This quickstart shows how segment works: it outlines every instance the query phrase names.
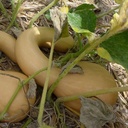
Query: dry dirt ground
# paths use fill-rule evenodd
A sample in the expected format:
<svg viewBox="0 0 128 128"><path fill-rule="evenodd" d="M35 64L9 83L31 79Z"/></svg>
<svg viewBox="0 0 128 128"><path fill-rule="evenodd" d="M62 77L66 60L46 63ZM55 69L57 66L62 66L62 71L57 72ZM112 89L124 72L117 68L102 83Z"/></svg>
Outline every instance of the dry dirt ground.
<svg viewBox="0 0 128 128"><path fill-rule="evenodd" d="M23 30L27 29L31 19L36 14L48 4L51 0L24 0L21 5L19 9L19 11L17 15L15 24L10 28L7 32L15 37L17 37ZM61 114L59 119L58 116L53 106L52 106L48 103L46 103L44 116L43 121L49 125L54 127L63 128L85 128L81 124L79 120L79 117L74 114L67 109L63 106L61 106ZM116 108L118 112L119 117L118 118L122 120L124 124L128 125L128 92L122 92L124 93L119 93L119 96ZM118 87L119 86L127 86L128 84L128 75L123 67L117 64L109 64L108 66L108 70L113 74L117 82ZM0 69L3 70L20 70L18 66L10 60L7 56L0 52ZM96 6L100 7L101 12L105 12L105 11L110 9L110 8L115 6L115 3L111 0L96 0ZM37 123L36 121L38 113L38 109L35 104L35 106L31 112L30 112L29 116L30 118L31 116L32 122L27 124L26 128L38 128ZM21 128L26 123L28 118L26 118L26 119L20 122L16 123L0 123L0 128ZM4 12L0 12L0 30L5 31L8 26L10 22L11 17L7 18L3 13ZM33 26L53 26L51 21L47 19L42 14L34 24ZM93 2L93 0L65 0L69 6L74 7L75 7L85 2ZM13 11L12 9L12 5L10 1L11 0L1 0L3 4L6 9L8 15L11 16ZM112 15L108 15L100 20L99 22L103 24L108 25ZM115 125L117 126L108 126L106 127L118 128L122 128L126 126ZM37 104L39 103L40 97L41 92L39 90L38 95ZM99 29L101 30L97 30L97 33L102 33L106 30L103 29ZM16 5L17 1L18 0L13 0ZM62 122L60 124L60 118ZM61 3L62 2L58 3L61 4ZM41 88L37 89L40 90L40 89Z"/></svg>

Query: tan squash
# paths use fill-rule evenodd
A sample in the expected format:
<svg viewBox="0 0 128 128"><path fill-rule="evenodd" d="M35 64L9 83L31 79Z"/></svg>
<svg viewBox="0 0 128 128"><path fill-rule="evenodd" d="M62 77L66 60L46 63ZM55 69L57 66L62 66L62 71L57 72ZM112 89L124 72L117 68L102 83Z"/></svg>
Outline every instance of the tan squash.
<svg viewBox="0 0 128 128"><path fill-rule="evenodd" d="M111 88L112 87L116 87L116 84L113 77L112 77L106 69L101 66L97 64L83 61L77 64L83 69L84 73L85 74L69 74L64 78L63 78L54 92L57 97L67 96L72 95L83 93L90 91L98 90L103 89ZM103 101L108 104L114 105L116 103L117 97L117 93L111 93L107 94L100 95L96 96L99 98ZM76 110L78 112L80 111L81 105L81 104L79 100L75 101L65 103L65 105L71 108L72 109Z"/></svg>
<svg viewBox="0 0 128 128"><path fill-rule="evenodd" d="M15 51L15 53L13 47L14 47L14 43L4 44L0 42L0 49L2 45L2 51L3 51L9 55L11 55L10 58L15 58L12 60L15 60L26 75L30 75L42 68L47 67L48 63L48 58L40 51L39 47L43 46L44 47L50 47L51 45L52 39L54 35L54 31L52 28L40 27L36 27L27 30L22 33L18 38L16 42ZM73 95L78 94L84 92L95 90L109 88L114 87L117 85L116 84L113 77L108 73L109 72L99 65L87 62L80 62L78 63L82 68L85 74L69 74L63 79L61 81L57 87L54 92L54 94L58 97ZM56 50L64 52L65 51L72 47L74 43L73 39L69 36L68 38L63 38L59 40L55 47ZM111 94L99 95L98 97L105 102L110 104L114 104L116 101L117 97L117 93L115 93ZM60 73L60 69L53 66L50 75L50 79L49 86L56 80ZM65 103L66 105L67 106L79 112L81 105L79 100L75 100L75 101ZM37 83L42 86L44 85L44 82L46 78L46 72L41 72L36 78ZM1 35L6 39L10 39L10 36L6 35ZM10 49L10 50L5 49L7 44ZM10 54L13 53L12 55Z"/></svg>
<svg viewBox="0 0 128 128"><path fill-rule="evenodd" d="M2 52L6 53L6 54L10 59L11 57L11 61L12 59L15 63L16 62L15 51L15 47L16 39L10 35L2 31L0 31L0 51L4 51Z"/></svg>
<svg viewBox="0 0 128 128"><path fill-rule="evenodd" d="M20 67L25 74L30 75L42 68L47 67L48 63L48 58L40 51L39 47L50 47L51 45L52 39L54 35L54 32L52 28L40 27L36 27L27 30L22 33L18 38L16 42L15 52L16 56L17 62ZM116 87L116 84L113 77L110 75L108 71L101 66L99 65L87 62L79 62L79 64L82 68L84 70L84 74L69 74L63 79L61 81L57 87L54 92L54 94L58 97L73 95L78 94L84 92L107 88ZM55 47L56 50L64 52L65 51L73 46L74 42L72 38L68 37L69 38L63 38L58 41ZM109 94L96 96L98 97L105 102L111 104L111 105L115 104L115 103L117 99L117 93L113 93ZM50 75L50 79L49 86L56 80L60 73L60 69L53 66ZM75 110L79 112L81 105L79 100L70 102L66 103L66 106L70 107ZM41 72L36 78L37 83L42 86L44 85L44 82L46 78L46 72Z"/></svg>
<svg viewBox="0 0 128 128"><path fill-rule="evenodd" d="M26 85L24 86L24 90L22 89L18 94L16 98L11 105L4 118L2 121L9 122L17 122L25 118L27 115L30 108L30 104L32 106L34 104L36 97L35 97L31 99L27 98L25 93L24 91L28 92L27 91L28 89L28 85ZM18 85L18 80L15 78L14 77L16 77L20 79L20 80L24 80L28 77L27 76L21 73L10 71L4 71L0 70L0 113L1 113L10 99L12 95L16 89ZM16 62L15 51L15 46L16 40L10 35L4 32L0 31L0 50L7 54L14 62ZM10 75L15 76L13 77L9 76Z"/></svg>
<svg viewBox="0 0 128 128"><path fill-rule="evenodd" d="M35 102L36 97L30 98L27 97L26 94L28 90L28 85L25 85L19 92L18 94L11 105L9 109L5 115L2 121L7 122L17 122L23 119L27 116L30 109L30 105L31 107ZM28 77L20 73L12 71L1 71L0 69L0 113L1 113L7 104L11 97L14 93L18 85L19 81L18 79L22 80L21 81L26 79Z"/></svg>

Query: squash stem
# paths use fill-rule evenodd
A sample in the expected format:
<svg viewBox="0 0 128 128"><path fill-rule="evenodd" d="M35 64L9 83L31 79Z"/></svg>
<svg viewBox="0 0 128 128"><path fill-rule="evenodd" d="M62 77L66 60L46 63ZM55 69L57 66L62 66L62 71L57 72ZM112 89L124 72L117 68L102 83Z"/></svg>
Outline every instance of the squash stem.
<svg viewBox="0 0 128 128"><path fill-rule="evenodd" d="M38 13L31 19L29 26L29 28L31 28L34 22L42 15L53 6L60 0L55 0L52 2Z"/></svg>
<svg viewBox="0 0 128 128"><path fill-rule="evenodd" d="M39 109L38 119L38 123L40 128L44 125L42 122L43 115L45 102L46 100L46 98L48 87L50 76L50 72L52 64L52 60L53 56L54 48L55 43L53 39L52 43L50 53L48 64L48 67L46 75L46 79L44 84L43 93L42 91L42 96Z"/></svg>
<svg viewBox="0 0 128 128"><path fill-rule="evenodd" d="M78 99L82 96L86 97L90 97L103 94L112 93L119 92L128 91L128 87L112 87L114 88L103 89L94 91L90 91L85 93L83 93L76 95L62 97L57 99L56 102L57 104L61 102L65 102L74 100Z"/></svg>
<svg viewBox="0 0 128 128"><path fill-rule="evenodd" d="M40 70L36 72L28 78L26 80L22 81L21 82L19 78L19 83L15 91L10 99L4 109L0 114L0 120L4 119L4 116L8 110L15 98L21 89L24 85L28 84L29 81L37 75L43 71L47 69L48 68L42 68L44 69L40 69ZM9 74L0 74L3 75L7 75L11 77L14 77L9 75ZM16 78L15 75L14 78ZM17 79L18 79L18 78L17 77Z"/></svg>

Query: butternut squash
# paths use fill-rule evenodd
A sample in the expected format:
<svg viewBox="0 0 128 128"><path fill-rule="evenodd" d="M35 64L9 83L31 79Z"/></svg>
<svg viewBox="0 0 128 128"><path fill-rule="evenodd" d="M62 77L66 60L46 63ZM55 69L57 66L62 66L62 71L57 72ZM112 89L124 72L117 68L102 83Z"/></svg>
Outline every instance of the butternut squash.
<svg viewBox="0 0 128 128"><path fill-rule="evenodd" d="M38 70L44 67L47 67L48 63L48 58L40 51L39 47L50 47L54 33L53 28L39 27L37 28L32 28L25 31L19 36L16 42L15 54L17 59L17 62L20 67L25 74L30 75L37 71ZM61 81L57 87L54 92L54 94L58 97L73 95L78 94L84 92L113 87L117 86L116 85L116 84L113 77L110 75L108 71L99 65L87 62L79 62L78 65L79 65L83 68L84 74L69 74L64 78ZM57 43L55 46L55 50L63 51L63 52L72 47L74 43L73 39L70 37L66 37L68 38L61 38ZM117 98L117 93L116 93L104 95L97 96L105 102L110 104L114 104L116 102ZM60 69L53 66L50 75L50 79L49 86L56 80L60 73ZM38 84L42 86L44 85L44 82L46 78L46 72L42 72L35 78ZM80 108L81 105L79 101L74 101L66 103L66 105L79 112Z"/></svg>
<svg viewBox="0 0 128 128"><path fill-rule="evenodd" d="M48 47L50 48L52 40L54 35L54 31L52 28L42 27L35 27L22 32L21 34L16 41L16 44L11 38L13 38L3 33L2 37L4 37L4 41L0 42L0 50L1 50L7 54L13 61L17 62L17 63L22 70L27 76L31 75L40 69L44 67L47 67L48 63L48 58L43 54L39 48L40 47ZM116 83L114 79L109 73L108 71L101 66L93 63L82 61L77 64L83 69L84 73L82 74L69 74L61 80L57 87L54 91L54 94L58 97L68 96L82 93L89 91L97 90L102 89L114 87L116 87ZM60 39L55 46L55 50L57 50L63 52L67 51L69 48L73 47L74 43L74 41L70 35L69 37L63 38ZM116 103L117 97L117 93L110 93L112 94L107 94L96 96L105 102L112 105ZM66 106L79 112L80 110L81 105L80 100L76 100L64 103ZM50 77L49 86L56 80L59 75L61 71L61 69L54 67L53 66L51 72ZM43 86L46 78L46 70L35 77L36 81L39 85ZM0 80L0 86L2 81L6 81L6 78L4 78ZM5 41L9 42L11 43L2 43ZM8 51L6 44L7 46L8 44L9 50Z"/></svg>
<svg viewBox="0 0 128 128"><path fill-rule="evenodd" d="M9 109L2 120L2 121L7 122L17 122L25 118L28 114L30 108L35 102L36 97L28 98L26 94L29 88L28 88L29 86L27 85L23 85L25 86L21 88L23 89L21 89L16 97L9 108ZM2 112L9 101L11 97L14 93L17 87L18 87L19 81L19 80L22 81L26 79L28 77L26 76L25 75L18 72L10 71L4 71L0 70L0 113Z"/></svg>

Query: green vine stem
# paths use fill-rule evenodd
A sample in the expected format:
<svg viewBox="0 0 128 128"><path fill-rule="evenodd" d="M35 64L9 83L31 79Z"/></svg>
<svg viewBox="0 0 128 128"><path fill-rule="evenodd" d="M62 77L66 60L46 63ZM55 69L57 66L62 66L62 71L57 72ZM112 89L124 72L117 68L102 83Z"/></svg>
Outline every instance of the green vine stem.
<svg viewBox="0 0 128 128"><path fill-rule="evenodd" d="M47 99L50 100L51 94L52 94L54 90L57 86L61 79L66 76L71 69L80 61L83 57L94 49L98 46L99 46L99 44L106 40L114 34L116 33L114 32L111 30L111 31L107 33L103 36L97 39L92 42L91 42L86 45L85 44L84 50L72 63L68 65L66 69L62 72L55 82L51 85L50 90L49 88Z"/></svg>
<svg viewBox="0 0 128 128"><path fill-rule="evenodd" d="M54 104L54 108L55 108L57 114L57 118L60 122L62 128L65 128L65 124L63 120L63 119L65 115L63 113L62 114L60 110L62 109L60 108L59 103L57 105L57 103L53 101L52 104Z"/></svg>
<svg viewBox="0 0 128 128"><path fill-rule="evenodd" d="M14 23L17 15L20 7L23 0L18 0L18 4L17 2L15 9L13 9L13 12L11 21L6 30L6 33Z"/></svg>
<svg viewBox="0 0 128 128"><path fill-rule="evenodd" d="M45 104L46 98L48 87L50 76L50 72L52 64L52 57L53 59L54 46L55 44L54 39L51 44L50 57L49 55L48 67L46 75L46 80L45 81L43 90L40 104L38 118L38 123L40 128L44 126L45 124L42 123L43 114L44 110L44 106Z"/></svg>
<svg viewBox="0 0 128 128"><path fill-rule="evenodd" d="M108 11L101 14L97 15L97 18L100 18L106 15L111 13L112 12L113 12L121 7L120 6L120 5Z"/></svg>
<svg viewBox="0 0 128 128"><path fill-rule="evenodd" d="M30 22L29 27L29 28L32 27L33 23L42 15L53 6L60 0L55 0L52 2L38 13L38 14L35 15Z"/></svg>
<svg viewBox="0 0 128 128"><path fill-rule="evenodd" d="M1 0L0 1L0 8L2 11L2 12L5 16L6 17L8 18L7 12L2 3Z"/></svg>
<svg viewBox="0 0 128 128"><path fill-rule="evenodd" d="M82 96L86 97L90 97L103 94L112 93L119 92L128 91L128 86L124 87L116 87L105 89L98 90L94 91L91 91L83 93L76 95L62 97L57 99L56 102L57 104L61 102L65 102L78 99Z"/></svg>
<svg viewBox="0 0 128 128"><path fill-rule="evenodd" d="M69 61L72 59L72 60L76 58L83 52L85 48L84 47L82 48L78 51L74 53L67 53L66 56L65 54L63 58L60 58L56 61L55 62L60 64L57 64L58 67L62 67L64 65Z"/></svg>
<svg viewBox="0 0 128 128"><path fill-rule="evenodd" d="M76 34L78 41L78 48L81 49L83 48L83 44L82 44L80 35L81 34L77 33Z"/></svg>
<svg viewBox="0 0 128 128"><path fill-rule="evenodd" d="M12 8L13 12L15 8L15 0L11 0Z"/></svg>
<svg viewBox="0 0 128 128"><path fill-rule="evenodd" d="M4 109L0 114L0 119L1 121L4 117L4 116L8 110L15 98L21 89L24 85L28 84L29 81L37 75L43 71L47 70L47 68L42 68L44 69L40 69L40 70L36 72L28 78L27 79L23 81L19 81L19 83L15 91L7 104Z"/></svg>
<svg viewBox="0 0 128 128"><path fill-rule="evenodd" d="M21 128L27 128L27 127L32 121L33 120L29 118L23 125Z"/></svg>

